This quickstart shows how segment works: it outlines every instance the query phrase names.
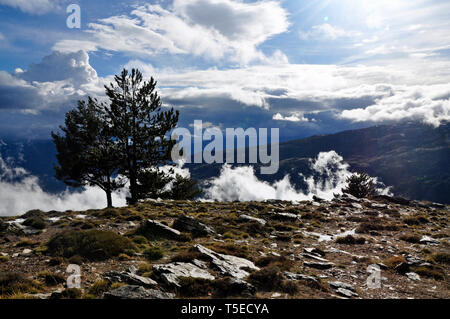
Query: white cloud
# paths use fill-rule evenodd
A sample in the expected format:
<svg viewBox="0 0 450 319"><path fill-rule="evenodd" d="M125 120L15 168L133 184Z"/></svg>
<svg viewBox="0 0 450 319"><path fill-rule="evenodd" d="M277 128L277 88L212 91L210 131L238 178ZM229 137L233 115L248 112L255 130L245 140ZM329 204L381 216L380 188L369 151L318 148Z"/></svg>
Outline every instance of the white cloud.
<svg viewBox="0 0 450 319"><path fill-rule="evenodd" d="M61 51L69 51L81 49L91 51L101 49L144 56L166 53L173 54L187 54L204 57L213 60L220 60L224 59L244 64L254 61L264 62L271 61L285 61L286 57L278 50L273 57L268 57L259 50L258 46L273 36L285 32L289 25L287 18L287 13L276 1L259 1L252 3L246 3L235 0L193 0L188 2L180 0L175 0L171 8L165 9L158 5L148 5L137 7L129 16L125 15L109 17L90 24L84 40L63 40L55 44L54 49Z"/></svg>
<svg viewBox="0 0 450 319"><path fill-rule="evenodd" d="M32 209L40 209L45 211L54 210L61 211L72 210L100 209L106 207L106 195L100 188L92 187L87 187L78 192L72 192L66 191L59 194L51 194L47 193L40 187L38 178L26 172L23 168L17 167L10 167L0 156L0 216L12 216L22 214ZM117 206L125 206L127 193L124 191L113 193L113 204Z"/></svg>
<svg viewBox="0 0 450 319"><path fill-rule="evenodd" d="M0 0L0 5L6 5L11 7L16 8L26 13L39 15L42 14L47 13L52 10L55 9L60 1L58 0Z"/></svg>
<svg viewBox="0 0 450 319"><path fill-rule="evenodd" d="M301 40L308 40L310 39L315 40L319 40L323 39L328 40L335 40L341 38L352 38L356 37L361 36L361 32L346 30L345 29L325 23L326 24L317 25L313 26L310 30L306 32L300 31L299 33Z"/></svg>
<svg viewBox="0 0 450 319"><path fill-rule="evenodd" d="M16 69L14 73L10 74L0 70L0 105L0 109L13 110L28 114L35 114L42 110L52 110L56 111L65 106L65 103L75 101L89 94L96 95L103 95L104 92L102 79L99 79L96 72L89 64L89 57L87 53L83 51L67 53L53 52L51 55L44 57L40 63L36 64L31 64L27 70Z"/></svg>
<svg viewBox="0 0 450 319"><path fill-rule="evenodd" d="M342 188L346 186L346 178L351 175L348 164L344 162L343 158L334 151L319 153L317 157L309 163L314 176L307 177L302 174L299 174L307 185L307 190L304 192L297 190L291 183L287 174L283 179L272 184L260 180L255 176L253 168L248 166L241 166L233 168L227 164L223 165L220 176L212 179L209 186L205 191L205 200L230 201L238 200L241 201L261 201L269 199L291 200L292 201L311 200L314 195L324 199L331 200L335 194L342 194ZM383 193L388 193L389 189L374 179Z"/></svg>
<svg viewBox="0 0 450 319"><path fill-rule="evenodd" d="M307 122L309 121L307 118L306 119L302 113L295 113L289 116L284 116L280 113L275 113L277 114L274 114L272 119L275 120L281 121L298 122Z"/></svg>

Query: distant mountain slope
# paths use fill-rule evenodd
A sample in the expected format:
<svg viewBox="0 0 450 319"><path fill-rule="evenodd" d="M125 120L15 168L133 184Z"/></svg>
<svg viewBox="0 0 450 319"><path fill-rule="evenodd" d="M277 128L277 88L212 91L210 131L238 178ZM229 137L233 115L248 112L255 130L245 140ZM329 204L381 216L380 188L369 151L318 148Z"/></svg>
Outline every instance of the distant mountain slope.
<svg viewBox="0 0 450 319"><path fill-rule="evenodd" d="M290 174L291 182L300 189L304 189L305 185L298 173L310 174L309 159L316 157L318 153L333 150L340 154L353 170L362 170L380 178L387 185L394 186L393 190L395 194L418 200L427 200L444 203L450 203L450 142L449 138L450 124L448 123L437 128L418 123L408 123L393 125L384 125L327 135L313 136L308 138L290 141L280 144L280 168L277 174L271 175L258 175L260 170L256 170L258 178L271 182L283 178L286 174ZM8 157L14 158L15 164L25 168L33 174L39 177L43 188L47 191L54 192L64 190L66 186L54 178L53 164L56 163L55 152L52 141L14 142L5 141L8 145L0 145L0 153L4 159ZM222 164L187 164L194 178L202 180L219 175Z"/></svg>
<svg viewBox="0 0 450 319"><path fill-rule="evenodd" d="M373 176L379 177L385 184L394 186L393 190L395 194L415 199L435 201L445 203L450 203L450 142L449 138L450 124L448 123L436 128L419 123L408 123L393 125L385 125L356 130L346 131L330 135L313 136L308 138L290 141L280 144L280 168L278 173L274 175L257 175L261 179L269 181L279 180L287 174L291 174L291 180L298 188L304 188L303 182L297 172L309 173L309 158L315 157L318 153L333 150L342 156L346 162L350 164L352 170L363 170ZM203 179L218 175L221 165L190 164L190 168L193 176L199 179Z"/></svg>

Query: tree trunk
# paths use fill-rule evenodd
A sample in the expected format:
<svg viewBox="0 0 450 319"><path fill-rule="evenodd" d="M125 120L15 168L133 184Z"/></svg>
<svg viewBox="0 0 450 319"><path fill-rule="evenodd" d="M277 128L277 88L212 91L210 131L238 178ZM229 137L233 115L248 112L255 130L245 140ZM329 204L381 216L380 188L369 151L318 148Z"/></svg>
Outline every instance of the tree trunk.
<svg viewBox="0 0 450 319"><path fill-rule="evenodd" d="M107 206L108 208L112 208L113 207L112 202L112 192L109 190L106 191L107 201Z"/></svg>

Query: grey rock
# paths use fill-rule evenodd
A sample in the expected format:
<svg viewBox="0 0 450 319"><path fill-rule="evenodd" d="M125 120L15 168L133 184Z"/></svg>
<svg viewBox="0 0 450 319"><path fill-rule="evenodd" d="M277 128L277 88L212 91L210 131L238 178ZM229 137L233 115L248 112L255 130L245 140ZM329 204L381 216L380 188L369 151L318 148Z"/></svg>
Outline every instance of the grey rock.
<svg viewBox="0 0 450 319"><path fill-rule="evenodd" d="M336 293L340 295L348 298L357 297L358 295L358 294L350 290L343 288L338 288L336 291Z"/></svg>
<svg viewBox="0 0 450 319"><path fill-rule="evenodd" d="M197 244L194 247L194 251L199 252L207 258L215 268L217 268L222 275L228 275L235 278L239 279L243 279L249 275L247 269L255 270L256 271L260 269L254 265L254 263L246 259L230 255L220 254Z"/></svg>
<svg viewBox="0 0 450 319"><path fill-rule="evenodd" d="M171 293L168 293L157 290L151 289L146 289L140 286L129 285L127 286L123 286L113 290L105 293L104 296L105 299L171 299L175 298L175 295Z"/></svg>
<svg viewBox="0 0 450 319"><path fill-rule="evenodd" d="M422 244L428 245L426 244L436 245L440 244L440 241L436 239L434 239L428 236L424 236L420 239L419 243Z"/></svg>
<svg viewBox="0 0 450 319"><path fill-rule="evenodd" d="M104 278L112 282L118 282L125 283L130 285L134 285L148 287L152 287L157 285L157 282L149 278L140 276L132 272L125 272L111 271L104 274L103 275Z"/></svg>
<svg viewBox="0 0 450 319"><path fill-rule="evenodd" d="M306 266L313 268L320 269L329 269L333 267L334 267L334 263L328 262L306 262L306 260L303 264Z"/></svg>
<svg viewBox="0 0 450 319"><path fill-rule="evenodd" d="M313 247L311 248L304 248L304 251L309 254L313 254L317 256L323 256L321 257L325 256L325 252L317 248Z"/></svg>
<svg viewBox="0 0 450 319"><path fill-rule="evenodd" d="M181 287L180 282L180 277L187 277L204 279L208 280L212 280L216 279L208 271L190 263L178 262L174 262L174 263L154 265L153 268L153 273L156 277L160 279L166 284L170 286Z"/></svg>
<svg viewBox="0 0 450 319"><path fill-rule="evenodd" d="M182 215L176 219L173 225L173 228L177 229L177 230L185 232L189 232L195 235L200 236L204 236L216 234L213 228L200 222L197 220L187 215Z"/></svg>
<svg viewBox="0 0 450 319"><path fill-rule="evenodd" d="M335 289L339 289L339 288L348 290L352 292L356 293L356 292L355 288L351 285L343 282L337 281L333 281L335 282L329 282L330 287L334 288Z"/></svg>
<svg viewBox="0 0 450 319"><path fill-rule="evenodd" d="M265 226L267 222L263 219L258 218L243 214L239 216L240 219L250 221L254 221L262 225L263 226Z"/></svg>
<svg viewBox="0 0 450 319"><path fill-rule="evenodd" d="M407 273L406 272L406 276L409 277L407 278L413 281L420 281L420 277L417 273L411 272Z"/></svg>
<svg viewBox="0 0 450 319"><path fill-rule="evenodd" d="M289 213L275 212L271 212L271 217L278 220L295 221L296 221L301 218L300 217L300 216L295 214Z"/></svg>
<svg viewBox="0 0 450 319"><path fill-rule="evenodd" d="M322 262L329 262L329 261L325 259L312 254L311 254L304 253L300 255L303 256L303 257L312 259Z"/></svg>
<svg viewBox="0 0 450 319"><path fill-rule="evenodd" d="M250 297L250 296L254 296L256 292L256 288L252 285L244 280L235 278L231 278L228 284L229 288L233 295L238 295Z"/></svg>

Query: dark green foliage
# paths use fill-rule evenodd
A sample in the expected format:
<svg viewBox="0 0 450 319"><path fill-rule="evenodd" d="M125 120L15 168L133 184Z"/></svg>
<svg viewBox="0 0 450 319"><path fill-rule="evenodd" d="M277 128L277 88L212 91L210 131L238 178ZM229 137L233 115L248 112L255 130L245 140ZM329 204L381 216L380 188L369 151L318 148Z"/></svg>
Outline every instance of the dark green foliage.
<svg viewBox="0 0 450 319"><path fill-rule="evenodd" d="M279 291L287 293L291 295L295 294L298 290L298 286L294 283L288 280L286 280L278 267L268 266L256 272L252 273L249 277L249 282L251 283L261 290L266 291Z"/></svg>
<svg viewBox="0 0 450 319"><path fill-rule="evenodd" d="M44 281L44 283L48 286L55 286L66 282L66 278L63 275L49 272L47 271L46 271L38 274L38 278Z"/></svg>
<svg viewBox="0 0 450 319"><path fill-rule="evenodd" d="M149 248L144 251L144 255L148 260L153 261L161 259L164 255L163 256L163 252L160 248L152 247L150 248Z"/></svg>
<svg viewBox="0 0 450 319"><path fill-rule="evenodd" d="M342 244L353 245L357 244L360 245L365 243L366 239L363 237L358 237L356 238L351 235L348 235L344 237L339 237L336 239L336 243Z"/></svg>
<svg viewBox="0 0 450 319"><path fill-rule="evenodd" d="M47 223L46 223L44 219L40 217L28 217L23 223L23 225L33 227L33 228L42 230L42 229L46 228Z"/></svg>
<svg viewBox="0 0 450 319"><path fill-rule="evenodd" d="M352 195L358 198L365 198L371 196L376 195L376 189L372 179L370 176L363 172L358 173L354 174L347 178L347 183L348 183L347 187L342 189L342 192Z"/></svg>
<svg viewBox="0 0 450 319"><path fill-rule="evenodd" d="M112 206L111 193L115 190L124 186L124 181L119 179L113 179L113 175L117 173L120 159L118 145L114 139L105 113L104 106L99 104L96 100L89 98L87 103L79 100L77 108L68 112L65 119L65 126L60 126L61 133L56 134L52 132L52 136L57 152L57 157L59 165L55 165L56 177L68 185L74 187L79 187L87 185L99 187L105 191L107 196L107 203L108 207Z"/></svg>
<svg viewBox="0 0 450 319"><path fill-rule="evenodd" d="M24 276L23 273L15 272L0 272L0 295L12 295L16 293L22 293L31 292L32 290L37 288L36 284L32 281Z"/></svg>
<svg viewBox="0 0 450 319"><path fill-rule="evenodd" d="M184 177L178 174L177 174L173 181L172 187L169 193L169 198L176 200L189 200L193 199L202 194L202 191L199 189L197 181L192 179L189 177Z"/></svg>
<svg viewBox="0 0 450 319"><path fill-rule="evenodd" d="M141 182L138 177L143 170L163 164L170 163L171 152L176 141L167 138L167 134L175 127L178 121L179 112L172 109L165 111L161 110L162 103L156 89L157 82L152 78L148 81L144 81L140 70L132 69L130 74L125 68L121 74L115 77L115 83L105 86L106 94L110 100L110 106L106 110L113 134L116 138L118 150L121 158L119 172L128 178L130 185L130 193L129 204L136 204L142 192Z"/></svg>
<svg viewBox="0 0 450 319"><path fill-rule="evenodd" d="M56 256L63 256L67 258L78 255L90 260L104 260L118 255L128 249L134 249L134 244L129 239L112 232L95 230L89 230L87 231L70 231L64 232L53 237L47 244L49 254Z"/></svg>

